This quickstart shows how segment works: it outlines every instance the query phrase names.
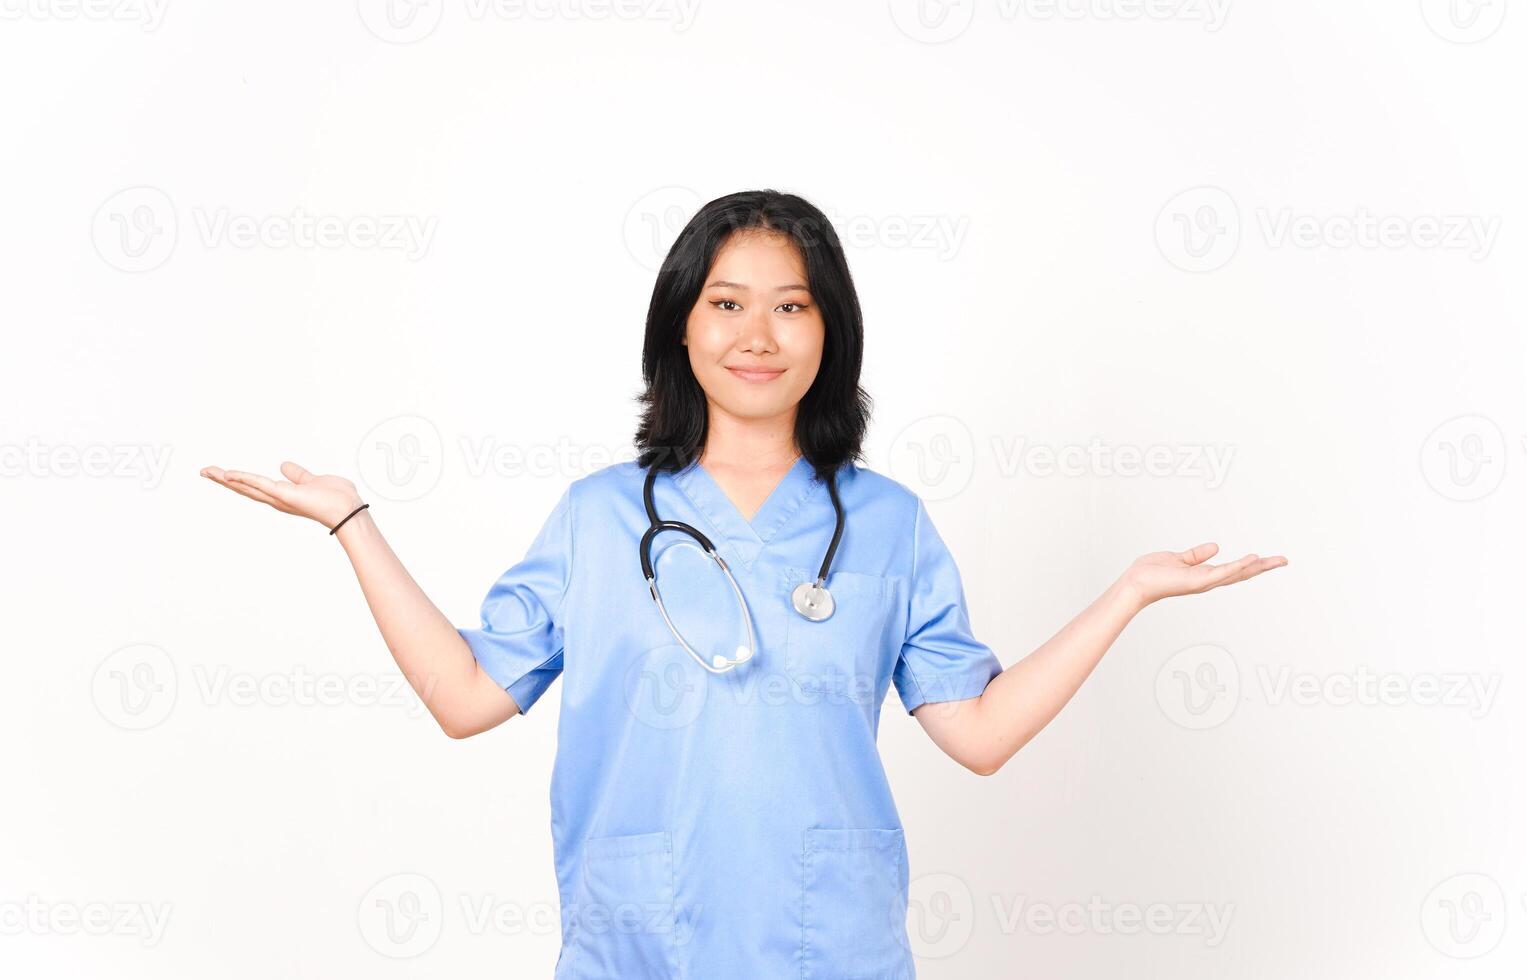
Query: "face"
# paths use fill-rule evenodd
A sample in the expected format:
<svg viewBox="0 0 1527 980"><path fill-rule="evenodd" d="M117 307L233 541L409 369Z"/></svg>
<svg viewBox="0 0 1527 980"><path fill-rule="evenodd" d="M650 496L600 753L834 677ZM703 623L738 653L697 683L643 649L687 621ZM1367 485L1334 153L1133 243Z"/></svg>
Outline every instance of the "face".
<svg viewBox="0 0 1527 980"><path fill-rule="evenodd" d="M805 265L793 240L781 233L756 230L736 233L721 247L686 324L685 339L692 369L714 411L721 411L743 420L775 419L792 424L798 403L813 383L821 363L825 334L823 319L807 286Z"/></svg>

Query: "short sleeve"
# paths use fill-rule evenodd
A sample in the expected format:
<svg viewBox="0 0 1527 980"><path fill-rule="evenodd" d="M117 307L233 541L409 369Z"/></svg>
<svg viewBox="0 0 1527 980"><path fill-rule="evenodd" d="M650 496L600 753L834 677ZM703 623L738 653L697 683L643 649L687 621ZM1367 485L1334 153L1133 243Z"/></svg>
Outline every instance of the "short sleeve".
<svg viewBox="0 0 1527 980"><path fill-rule="evenodd" d="M491 587L481 607L482 627L458 630L486 674L510 694L524 715L561 673L563 652L562 604L571 577L573 514L570 487L554 508L523 558L503 573Z"/></svg>
<svg viewBox="0 0 1527 980"><path fill-rule="evenodd" d="M960 575L954 560L934 526L922 501L918 501L913 541L913 554L906 636L892 678L908 714L925 702L954 701L977 697L1003 668L994 653L972 635Z"/></svg>

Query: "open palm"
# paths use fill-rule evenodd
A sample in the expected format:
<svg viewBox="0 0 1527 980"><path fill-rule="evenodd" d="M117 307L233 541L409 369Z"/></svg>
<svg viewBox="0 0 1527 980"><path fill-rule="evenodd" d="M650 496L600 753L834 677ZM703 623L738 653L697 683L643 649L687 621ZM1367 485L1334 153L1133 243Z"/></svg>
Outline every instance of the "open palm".
<svg viewBox="0 0 1527 980"><path fill-rule="evenodd" d="M1147 554L1135 560L1126 572L1126 580L1140 597L1143 605L1165 597L1201 593L1217 587L1243 581L1268 570L1288 564L1284 556L1259 557L1255 554L1249 554L1235 561L1211 565L1206 561L1218 552L1218 544L1208 542L1182 552L1163 551Z"/></svg>
<svg viewBox="0 0 1527 980"><path fill-rule="evenodd" d="M201 475L253 500L266 504L281 512L309 518L330 529L362 503L355 486L350 480L334 475L316 476L294 462L282 462L280 469L286 480L275 480L256 474L240 471L226 471L212 465L201 470Z"/></svg>

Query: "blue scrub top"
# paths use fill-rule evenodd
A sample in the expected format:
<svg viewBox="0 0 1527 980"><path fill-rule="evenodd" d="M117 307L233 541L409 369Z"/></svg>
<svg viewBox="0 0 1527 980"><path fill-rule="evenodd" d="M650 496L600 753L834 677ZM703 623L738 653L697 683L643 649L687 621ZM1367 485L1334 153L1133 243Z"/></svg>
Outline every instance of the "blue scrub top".
<svg viewBox="0 0 1527 980"><path fill-rule="evenodd" d="M674 639L649 594L638 560L638 542L649 525L642 497L645 472L634 461L612 465L571 483L525 556L493 584L482 606L482 628L459 630L485 672L510 693L527 716L557 676L564 678L550 809L563 932L556 980L767 977L911 979L914 969L906 928L909 875L903 830L875 743L880 707L892 682L907 712L923 703L975 698L1002 668L992 651L972 636L958 570L919 497L900 483L849 462L837 474L846 525L826 584L836 603L831 618L811 623L793 610L791 591L816 575L835 527L830 494L802 456L748 522L699 463L656 477L653 499L661 519L689 522L711 539L737 579L755 623L757 651L753 659L719 676L702 669ZM726 580L682 532L664 531L653 542L659 589L680 630L701 655L732 654L747 633Z"/></svg>

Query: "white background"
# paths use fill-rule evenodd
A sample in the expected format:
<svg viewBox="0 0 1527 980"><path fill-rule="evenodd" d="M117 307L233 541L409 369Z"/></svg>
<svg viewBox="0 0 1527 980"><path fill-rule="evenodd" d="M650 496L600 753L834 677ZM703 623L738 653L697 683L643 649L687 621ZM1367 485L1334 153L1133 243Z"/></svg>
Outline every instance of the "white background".
<svg viewBox="0 0 1527 980"><path fill-rule="evenodd" d="M800 192L838 222L867 315L865 385L877 401L867 464L922 492L964 575L975 631L1010 665L1049 637L1142 552L1219 541L1223 556L1286 554L1291 564L1244 585L1148 608L1057 720L993 778L977 778L941 755L891 695L880 737L912 851L913 938L922 978L1508 977L1527 964L1527 866L1522 825L1523 492L1527 487L1522 284L1527 13L1503 2L1055 2L672 4L564 0L552 17L464 0L385 9L381 2L126 5L3 0L0 30L0 266L4 275L0 442L6 676L0 692L8 787L0 811L0 974L19 977L549 977L558 947L548 797L560 685L533 714L466 742L446 739L400 683L339 547L316 524L276 514L197 477L207 464L274 474L283 458L355 479L406 567L456 624L471 625L491 581L521 554L568 481L630 454L644 317L658 256L699 204L740 188ZM283 238L299 210L342 229L348 244ZM1153 474L1119 469L1153 446L1168 455ZM401 219L414 237L368 239ZM1050 469L1044 446L1081 466Z"/></svg>

